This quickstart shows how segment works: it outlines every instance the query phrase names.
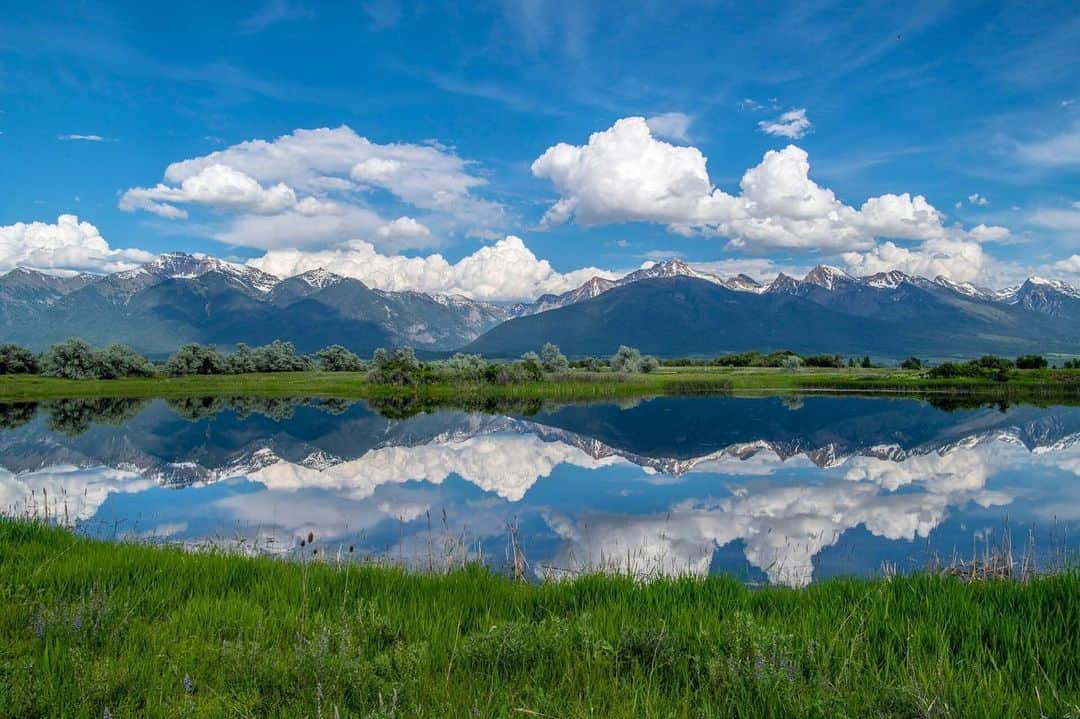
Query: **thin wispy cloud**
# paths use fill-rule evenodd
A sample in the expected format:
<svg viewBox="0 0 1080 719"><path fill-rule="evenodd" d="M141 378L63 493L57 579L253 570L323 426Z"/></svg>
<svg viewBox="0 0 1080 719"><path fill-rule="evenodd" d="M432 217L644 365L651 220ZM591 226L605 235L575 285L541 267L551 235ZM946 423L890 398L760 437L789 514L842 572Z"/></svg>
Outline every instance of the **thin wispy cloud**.
<svg viewBox="0 0 1080 719"><path fill-rule="evenodd" d="M57 134L57 139L61 141L75 141L98 142L103 142L108 139L104 137L96 134Z"/></svg>

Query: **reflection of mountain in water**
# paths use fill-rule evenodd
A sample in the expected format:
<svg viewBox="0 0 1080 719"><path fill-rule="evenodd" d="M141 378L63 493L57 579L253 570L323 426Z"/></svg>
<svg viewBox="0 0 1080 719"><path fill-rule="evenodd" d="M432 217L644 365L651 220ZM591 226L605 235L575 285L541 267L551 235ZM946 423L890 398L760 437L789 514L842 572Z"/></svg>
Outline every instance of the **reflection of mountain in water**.
<svg viewBox="0 0 1080 719"><path fill-rule="evenodd" d="M8 407L0 434L0 508L18 506L32 492L63 498L73 519L94 518L108 497L134 495L155 487L216 487L229 477L243 477L261 492L220 496L201 511L269 528L284 542L312 525L324 536L341 536L395 517L407 522L442 504L464 502L473 530L491 537L501 531L497 503L515 503L511 513L534 514L558 542L546 559L558 566L602 563L605 557L622 556L630 570L645 572L708 571L716 547L739 545L747 560L774 581L800 585L811 578L814 559L848 530L861 525L874 536L892 540L926 538L958 506L1000 507L1013 501L1014 492L987 488L989 477L1037 461L1076 474L1080 408L973 408L949 413L911 400L811 397L795 408L775 398L659 398L623 408L613 404L561 407L527 417L446 411L391 420L361 403L272 400L101 401ZM632 511L614 508L610 498L537 503L526 495L560 465L580 471L617 465L680 478L723 476L702 492L673 501L665 494ZM481 504L442 486L451 477L460 477L490 499ZM587 483L570 491L587 498ZM287 497L288 513L280 513L281 497ZM425 482L432 492L407 483Z"/></svg>
<svg viewBox="0 0 1080 719"><path fill-rule="evenodd" d="M724 461L729 472L739 473L729 460L748 460L764 452L783 460L803 456L819 468L838 466L854 455L900 462L910 457L993 441L1015 442L1034 452L1066 449L1080 439L1080 408L1018 406L1005 411L984 407L949 413L920 402L883 399L819 397L806 399L794 410L778 398L662 398L639 403L626 410L614 404L572 405L525 418L448 410L389 420L361 403L273 399L148 401L144 400L70 400L41 407L35 419L33 404L9 405L4 416L20 418L21 426L0 431L0 466L14 473L53 465L106 466L133 472L163 484L180 486L248 473L282 461L319 472L379 449L458 445L471 438L501 434L533 435L544 442L572 446L595 460L618 458L673 477Z"/></svg>

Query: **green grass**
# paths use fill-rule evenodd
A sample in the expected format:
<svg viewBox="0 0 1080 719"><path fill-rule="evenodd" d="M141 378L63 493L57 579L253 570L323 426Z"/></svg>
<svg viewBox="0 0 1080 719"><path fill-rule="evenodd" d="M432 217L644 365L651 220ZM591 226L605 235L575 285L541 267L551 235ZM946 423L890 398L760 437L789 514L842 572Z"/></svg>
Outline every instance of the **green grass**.
<svg viewBox="0 0 1080 719"><path fill-rule="evenodd" d="M687 393L817 391L856 391L914 393L963 393L1004 399L1080 397L1080 370L1016 371L1008 382L968 379L934 380L920 377L918 372L890 369L804 369L797 371L767 368L686 368L663 368L651 374L622 375L576 371L554 376L540 382L513 385L457 384L448 383L423 386L417 389L375 385L365 382L363 374L307 372L264 374L168 377L108 380L71 380L29 375L0 376L0 400L100 397L265 396L328 396L346 398L390 398L411 395L428 399L483 398L578 400Z"/></svg>
<svg viewBox="0 0 1080 719"><path fill-rule="evenodd" d="M0 716L27 717L184 717L831 717L1063 717L1080 715L1080 575L1067 572L1022 583L1002 580L971 584L929 574L886 580L831 580L803 589L747 589L730 578L660 580L644 584L598 575L564 583L521 585L476 567L443 575L411 575L389 568L339 567L313 560L303 564L85 540L60 529L0 520Z"/></svg>

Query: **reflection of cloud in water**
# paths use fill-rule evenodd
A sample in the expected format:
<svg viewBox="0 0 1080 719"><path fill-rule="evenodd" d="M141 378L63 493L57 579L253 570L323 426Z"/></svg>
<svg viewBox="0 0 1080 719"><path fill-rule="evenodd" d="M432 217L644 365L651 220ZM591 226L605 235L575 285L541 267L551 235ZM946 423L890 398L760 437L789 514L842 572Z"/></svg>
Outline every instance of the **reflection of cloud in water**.
<svg viewBox="0 0 1080 719"><path fill-rule="evenodd" d="M549 476L556 465L568 464L587 469L612 465L621 461L617 456L596 459L581 449L559 442L547 442L534 435L493 434L415 447L387 447L371 451L361 457L322 469L314 469L293 463L280 462L258 469L247 476L276 490L318 487L332 490L350 499L361 499L371 496L377 487L390 483L422 481L438 484L454 473L480 488L509 501L520 501L528 490L538 479Z"/></svg>
<svg viewBox="0 0 1080 719"><path fill-rule="evenodd" d="M92 518L110 494L117 492L136 493L157 486L154 481L145 479L134 472L106 467L81 468L68 465L59 465L30 472L16 474L0 468L0 509L18 514L25 511L40 512L47 507L49 516L66 517L73 522Z"/></svg>
<svg viewBox="0 0 1080 719"><path fill-rule="evenodd" d="M811 484L779 484L770 479L758 479L730 486L731 496L716 499L687 501L673 506L667 514L642 516L584 513L573 518L552 514L550 525L567 543L552 563L556 566L595 565L609 560L623 570L639 574L708 572L714 547L742 540L748 562L766 572L771 581L800 586L812 580L813 558L825 547L833 545L845 531L861 525L876 536L892 540L926 538L946 517L950 508L973 502L984 507L1007 505L1014 498L1009 493L985 489L989 476L1011 465L1026 464L1031 457L1023 447L997 442L910 457L900 462L861 456L852 458L834 472L824 472L822 481Z"/></svg>

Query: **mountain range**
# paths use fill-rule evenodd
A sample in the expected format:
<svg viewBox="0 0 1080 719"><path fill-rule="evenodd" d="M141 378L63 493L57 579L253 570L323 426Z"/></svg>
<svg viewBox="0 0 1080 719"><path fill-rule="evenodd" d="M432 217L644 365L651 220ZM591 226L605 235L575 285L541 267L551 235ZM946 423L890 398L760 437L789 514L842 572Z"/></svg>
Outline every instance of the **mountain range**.
<svg viewBox="0 0 1080 719"><path fill-rule="evenodd" d="M1080 353L1080 291L1062 282L1031 277L1020 285L996 292L939 278L932 280L895 271L856 278L834 267L817 266L801 280L782 274L765 285L743 275L728 280L702 272L674 259L610 283L592 282L568 294L543 299L541 312L522 311L469 344L464 350L492 356L515 356L545 340L556 343L569 355L608 355L621 343L661 356L702 355L757 349L764 351L786 349L804 353L846 353L898 358L914 354L937 357L966 357L986 353L1013 355L1031 352Z"/></svg>
<svg viewBox="0 0 1080 719"><path fill-rule="evenodd" d="M252 267L203 256L169 252L138 268L103 276L58 277L26 269L16 269L0 277L0 331L4 339L39 349L76 335L98 346L121 341L152 357L166 355L185 342L211 343L228 348L240 342L256 345L279 339L292 341L300 352L309 352L336 343L369 355L378 346L409 346L444 351L461 346L510 316L510 309L457 296L431 296L417 292L387 292L369 288L361 282L319 269L282 280Z"/></svg>
<svg viewBox="0 0 1080 719"><path fill-rule="evenodd" d="M943 357L993 353L1012 355L1029 352L1080 353L1080 291L1061 281L1031 278L1019 285L996 291L939 277L933 280L896 271L855 278L834 267L819 265L800 280L783 274L764 284L744 274L724 279L674 259L643 268L618 279L596 277L568 292L514 305L475 301L464 296L382 291L320 268L282 280L252 267L201 255L167 253L137 268L107 275L56 276L21 267L0 277L0 338L39 349L76 335L98 346L121 341L152 357L162 357L186 342L212 343L227 348L239 343L262 344L278 339L290 341L303 353L336 343L366 355L378 347L410 346L435 353L461 349L495 357L513 357L552 340L571 356L610 354L622 343L662 356L711 354L751 349L858 354L898 358L914 354Z"/></svg>

